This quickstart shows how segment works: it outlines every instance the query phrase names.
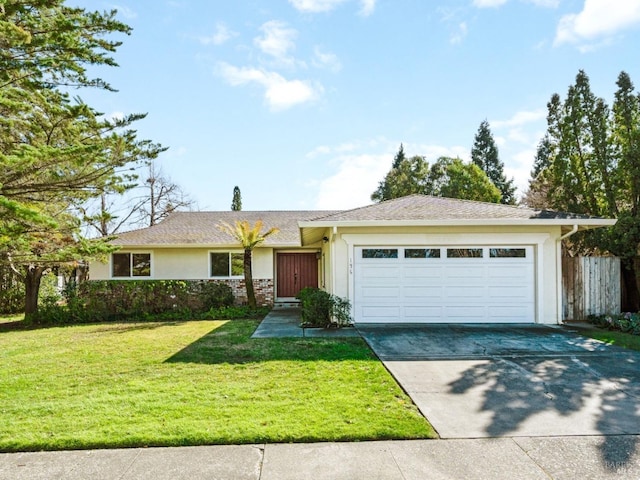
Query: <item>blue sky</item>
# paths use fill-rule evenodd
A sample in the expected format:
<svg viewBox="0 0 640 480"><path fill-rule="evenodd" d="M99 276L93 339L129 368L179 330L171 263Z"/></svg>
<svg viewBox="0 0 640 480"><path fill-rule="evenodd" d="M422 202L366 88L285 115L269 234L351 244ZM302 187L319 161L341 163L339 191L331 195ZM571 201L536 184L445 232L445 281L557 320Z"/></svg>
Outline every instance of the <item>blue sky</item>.
<svg viewBox="0 0 640 480"><path fill-rule="evenodd" d="M193 0L117 1L86 0L68 3L96 10L118 8L120 18L134 28L115 56L120 67L98 70L119 92L81 91L82 98L107 115L148 111L148 117L137 125L138 134L171 148L159 159L162 171L191 196L202 210L229 210L235 184L241 188L244 210L345 209L366 205L379 181L384 177L401 142L407 155L424 155L431 163L443 154L468 159L474 136L482 120L489 121L508 175L515 178L521 195L526 187L536 147L546 128L546 104L554 92L563 96L581 68L589 75L593 91L611 103L618 74L624 69L640 87L640 0L265 0L261 1Z"/></svg>

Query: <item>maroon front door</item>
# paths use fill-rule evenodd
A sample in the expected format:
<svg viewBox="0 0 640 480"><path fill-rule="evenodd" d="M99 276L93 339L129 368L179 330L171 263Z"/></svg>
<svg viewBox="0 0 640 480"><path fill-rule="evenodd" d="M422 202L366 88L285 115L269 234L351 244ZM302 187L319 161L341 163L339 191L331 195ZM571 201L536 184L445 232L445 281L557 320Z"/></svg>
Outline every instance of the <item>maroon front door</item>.
<svg viewBox="0 0 640 480"><path fill-rule="evenodd" d="M298 294L300 290L306 287L318 287L318 261L315 253L277 253L277 297L281 298L288 297L294 297Z"/></svg>

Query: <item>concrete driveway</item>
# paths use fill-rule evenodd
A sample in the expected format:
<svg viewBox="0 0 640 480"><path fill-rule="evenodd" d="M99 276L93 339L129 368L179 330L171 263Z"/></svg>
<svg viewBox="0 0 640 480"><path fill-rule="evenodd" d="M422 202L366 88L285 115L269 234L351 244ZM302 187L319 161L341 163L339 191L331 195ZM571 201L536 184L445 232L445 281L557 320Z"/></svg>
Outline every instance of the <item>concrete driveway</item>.
<svg viewBox="0 0 640 480"><path fill-rule="evenodd" d="M515 437L640 434L640 353L606 345L600 342L582 337L567 328L526 325L426 325L398 326L358 325L359 332L443 438Z"/></svg>

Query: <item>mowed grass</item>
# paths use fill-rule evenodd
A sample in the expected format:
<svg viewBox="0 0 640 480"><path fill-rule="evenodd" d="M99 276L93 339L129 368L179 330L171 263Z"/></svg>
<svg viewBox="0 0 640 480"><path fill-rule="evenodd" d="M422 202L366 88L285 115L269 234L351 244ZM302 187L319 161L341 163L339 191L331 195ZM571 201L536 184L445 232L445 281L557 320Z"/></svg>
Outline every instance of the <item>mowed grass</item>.
<svg viewBox="0 0 640 480"><path fill-rule="evenodd" d="M102 324L28 330L0 330L0 451L14 451L116 447L330 441L425 438L436 437L435 432L361 339L249 339L258 321L208 321Z"/></svg>
<svg viewBox="0 0 640 480"><path fill-rule="evenodd" d="M640 351L640 336L626 333L595 328L591 329L581 330L578 333L604 342L610 344Z"/></svg>

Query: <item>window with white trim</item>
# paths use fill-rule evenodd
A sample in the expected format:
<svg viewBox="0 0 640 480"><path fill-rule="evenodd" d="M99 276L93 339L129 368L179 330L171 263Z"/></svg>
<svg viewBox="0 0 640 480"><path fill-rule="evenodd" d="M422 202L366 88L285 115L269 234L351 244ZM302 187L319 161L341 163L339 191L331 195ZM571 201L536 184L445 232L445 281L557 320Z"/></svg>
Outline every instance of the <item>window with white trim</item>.
<svg viewBox="0 0 640 480"><path fill-rule="evenodd" d="M137 277L151 277L151 253L112 253L112 277L116 278Z"/></svg>
<svg viewBox="0 0 640 480"><path fill-rule="evenodd" d="M244 254L241 252L210 252L210 277L224 277L228 278L233 277L242 277L244 274Z"/></svg>

